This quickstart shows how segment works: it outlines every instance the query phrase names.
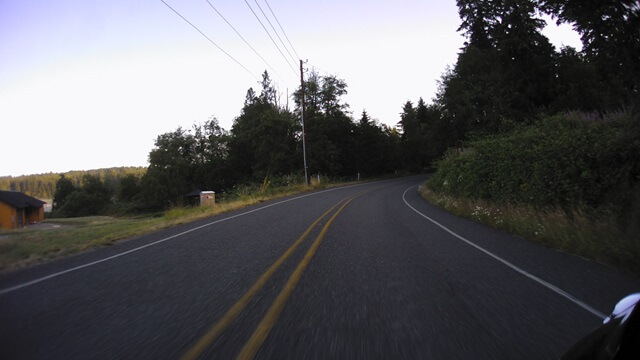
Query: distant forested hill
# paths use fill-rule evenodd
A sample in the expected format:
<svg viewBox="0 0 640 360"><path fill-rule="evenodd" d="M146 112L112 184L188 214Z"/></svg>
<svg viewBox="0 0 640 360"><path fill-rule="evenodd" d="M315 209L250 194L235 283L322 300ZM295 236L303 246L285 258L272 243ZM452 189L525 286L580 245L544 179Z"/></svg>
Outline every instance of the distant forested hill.
<svg viewBox="0 0 640 360"><path fill-rule="evenodd" d="M55 191L56 183L62 175L69 179L77 186L81 184L84 175L90 175L97 176L108 186L116 187L119 182L119 179L127 174L133 174L139 177L143 175L146 171L146 167L117 167L82 171L72 171L64 173L51 173L31 175L27 175L15 177L10 176L4 177L0 177L0 190L6 190L19 191L31 196L41 199L52 199Z"/></svg>

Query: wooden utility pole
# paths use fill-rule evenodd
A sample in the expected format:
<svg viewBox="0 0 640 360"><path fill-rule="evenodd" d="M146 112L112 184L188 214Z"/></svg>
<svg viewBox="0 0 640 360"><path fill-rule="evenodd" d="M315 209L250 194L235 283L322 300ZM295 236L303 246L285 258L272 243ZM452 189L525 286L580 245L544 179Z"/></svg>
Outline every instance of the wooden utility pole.
<svg viewBox="0 0 640 360"><path fill-rule="evenodd" d="M300 60L301 87L301 109L302 131L303 153L304 165L305 181L306 185L309 185L309 180L307 170L306 147L306 143L305 136L306 138L305 129L305 122L304 118L305 108L305 94L304 90L305 88L304 84L303 69L303 62L304 61Z"/></svg>

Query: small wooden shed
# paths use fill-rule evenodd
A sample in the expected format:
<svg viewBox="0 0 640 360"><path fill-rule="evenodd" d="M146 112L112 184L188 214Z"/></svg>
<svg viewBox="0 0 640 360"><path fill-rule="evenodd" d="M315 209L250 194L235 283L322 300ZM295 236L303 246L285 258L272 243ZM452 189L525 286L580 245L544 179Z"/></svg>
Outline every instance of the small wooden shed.
<svg viewBox="0 0 640 360"><path fill-rule="evenodd" d="M0 229L12 229L24 227L30 223L35 223L44 220L44 206L45 202L22 193L13 191L4 191L0 190Z"/></svg>
<svg viewBox="0 0 640 360"><path fill-rule="evenodd" d="M215 203L215 192L213 191L201 191L199 195L200 195L200 205L207 206L213 206Z"/></svg>
<svg viewBox="0 0 640 360"><path fill-rule="evenodd" d="M190 205L214 206L215 202L215 191L202 191L198 189L184 195Z"/></svg>

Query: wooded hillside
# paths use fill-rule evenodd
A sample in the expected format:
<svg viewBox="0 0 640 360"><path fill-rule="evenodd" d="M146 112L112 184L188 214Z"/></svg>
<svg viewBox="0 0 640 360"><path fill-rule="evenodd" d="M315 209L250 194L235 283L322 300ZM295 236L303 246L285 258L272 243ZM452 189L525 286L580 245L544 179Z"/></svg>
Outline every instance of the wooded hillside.
<svg viewBox="0 0 640 360"><path fill-rule="evenodd" d="M40 199L53 199L57 182L60 178L62 174L75 185L80 185L82 180L85 175L97 176L107 184L115 185L119 179L128 174L133 174L137 176L141 176L146 172L146 168L142 167L116 167L110 168L81 171L71 171L64 173L51 173L28 175L13 177L12 176L0 177L0 190L5 190L18 191Z"/></svg>

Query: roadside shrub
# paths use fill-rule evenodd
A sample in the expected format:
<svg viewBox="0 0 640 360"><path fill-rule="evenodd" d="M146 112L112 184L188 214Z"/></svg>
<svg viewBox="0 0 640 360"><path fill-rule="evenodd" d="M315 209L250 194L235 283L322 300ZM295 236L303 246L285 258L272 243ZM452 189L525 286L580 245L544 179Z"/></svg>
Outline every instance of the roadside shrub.
<svg viewBox="0 0 640 360"><path fill-rule="evenodd" d="M533 125L515 130L510 133L473 140L464 148L451 151L437 163L437 171L428 183L432 189L456 196L541 207L559 207L565 209L585 207L622 214L633 209L635 205L632 194L636 192L640 181L640 133L637 121L630 114L621 113L596 118L577 113L545 118Z"/></svg>
<svg viewBox="0 0 640 360"><path fill-rule="evenodd" d="M56 216L69 217L88 216L101 214L105 207L111 203L111 190L101 181L99 177L87 174L83 176L83 181L82 186L75 188L69 193L64 196L59 196L59 192L60 186L57 186L55 197L56 199L56 207L55 212ZM61 177L59 183L65 181L65 177Z"/></svg>
<svg viewBox="0 0 640 360"><path fill-rule="evenodd" d="M450 150L436 165L438 169L428 182L428 188L436 192L438 197L450 196L455 199L467 199L475 207L503 209L501 214L495 218L473 209L462 210L455 206L454 210L481 221L551 245L558 248L634 270L640 268L635 260L640 253L640 119L624 112L602 116L590 114L573 113L544 118L532 125L518 128L509 133L471 140L463 149ZM541 235L537 228L543 218L544 229L557 229ZM531 209L517 214L508 213L514 209Z"/></svg>

